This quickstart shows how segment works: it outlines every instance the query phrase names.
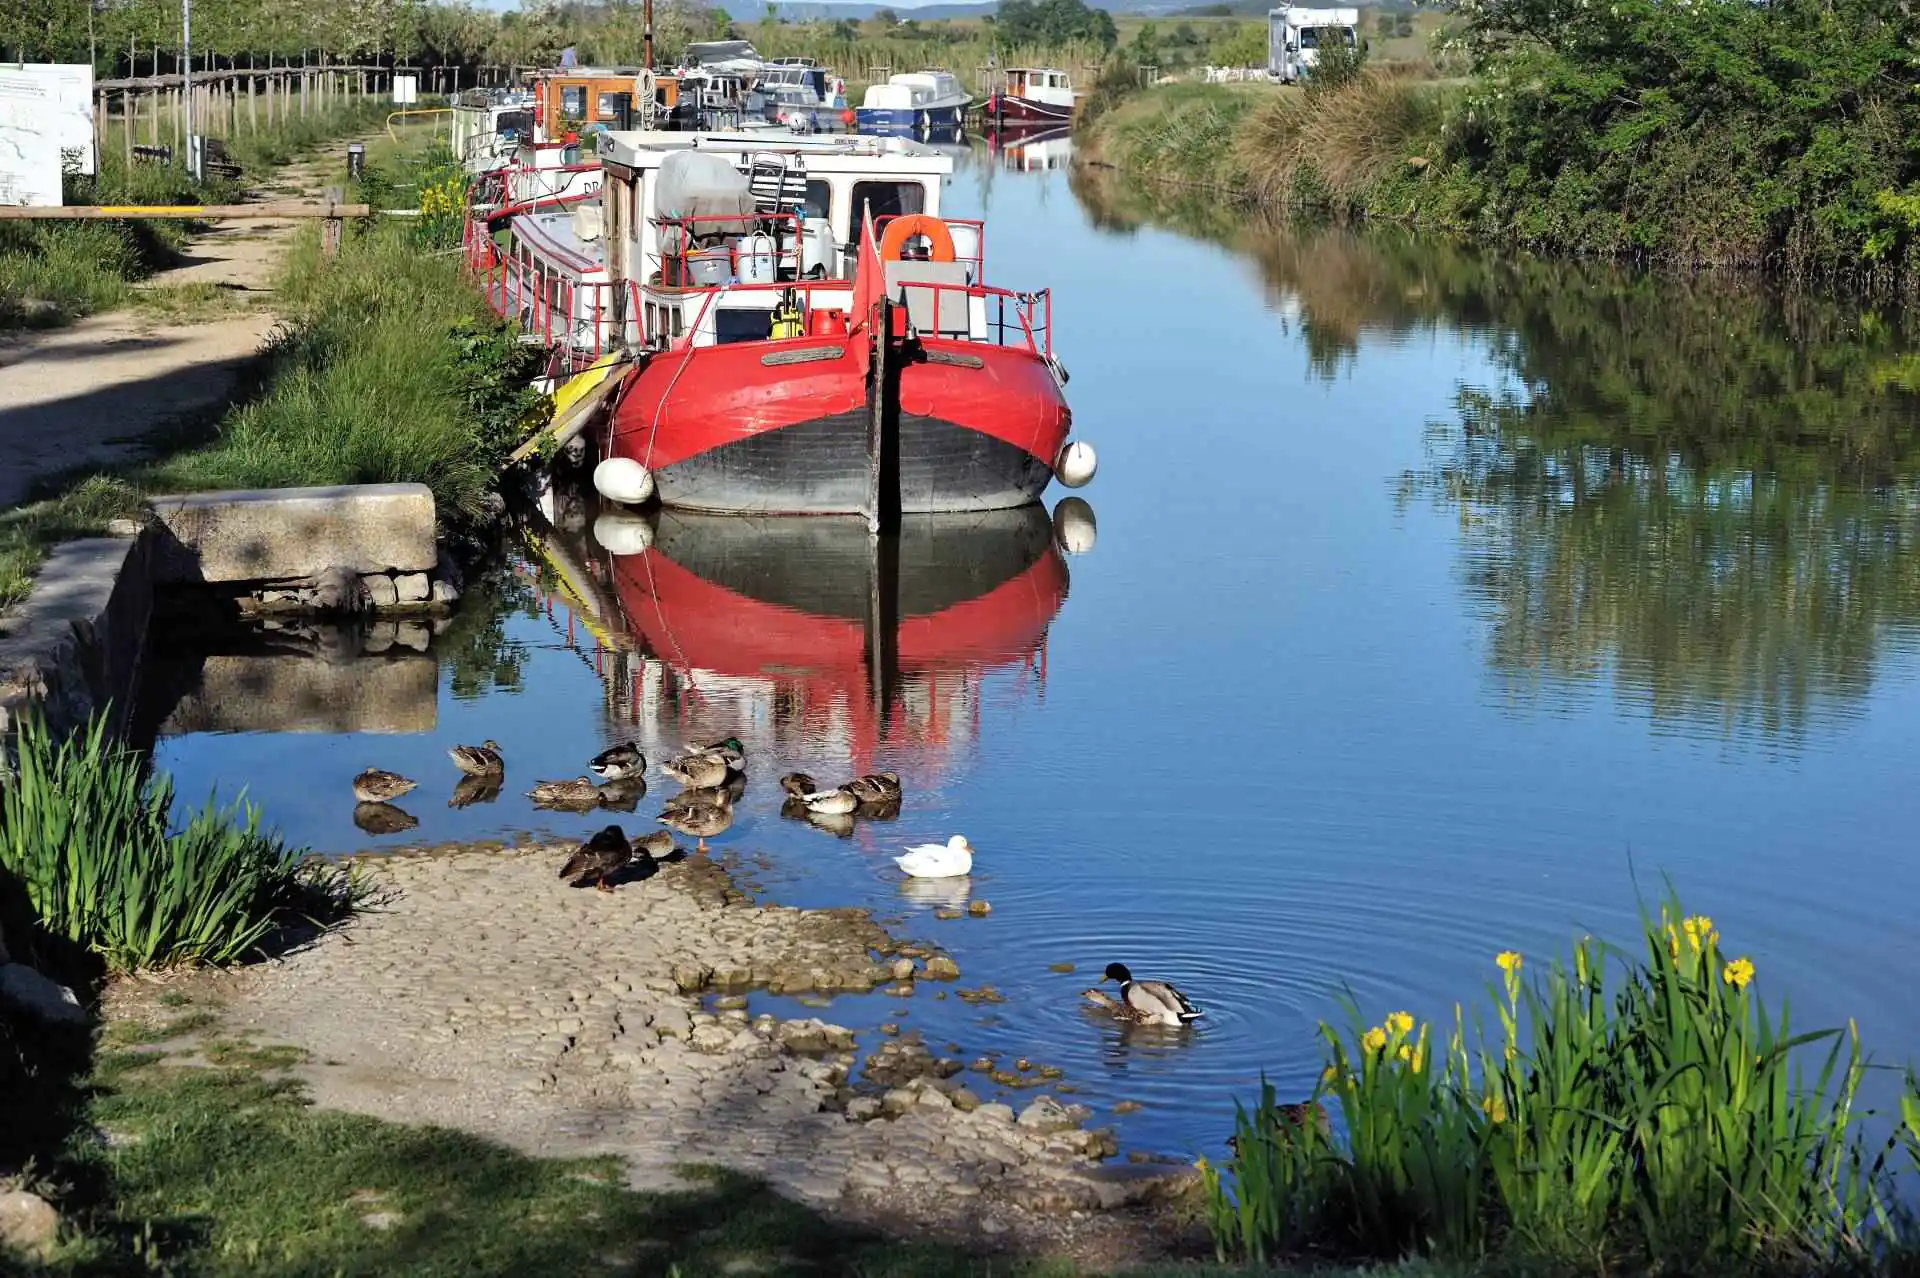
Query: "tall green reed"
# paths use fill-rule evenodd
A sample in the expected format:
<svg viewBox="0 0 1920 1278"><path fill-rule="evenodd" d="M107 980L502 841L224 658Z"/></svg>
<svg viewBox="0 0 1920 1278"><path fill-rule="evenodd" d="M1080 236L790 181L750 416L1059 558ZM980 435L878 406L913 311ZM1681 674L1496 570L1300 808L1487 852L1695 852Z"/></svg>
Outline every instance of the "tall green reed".
<svg viewBox="0 0 1920 1278"><path fill-rule="evenodd" d="M17 775L0 790L0 870L19 881L41 928L95 951L111 969L122 971L233 962L251 955L289 910L334 913L349 903L355 888L344 875L302 868L302 853L260 828L258 813L248 804L217 808L211 799L178 830L171 828L174 792L165 774L146 781L140 757L111 737L104 714L64 740L58 740L38 715L28 715L17 734Z"/></svg>
<svg viewBox="0 0 1920 1278"><path fill-rule="evenodd" d="M1444 1040L1401 1011L1368 1028L1352 1008L1344 1031L1323 1026L1328 1066L1311 1103L1330 1102L1341 1120L1325 1139L1291 1123L1266 1085L1254 1110L1238 1115L1235 1156L1220 1168L1204 1168L1209 1217L1220 1253L1262 1260L1289 1251L1474 1260L1494 1253L1516 1261L1582 1267L1652 1266L1690 1273L1725 1269L1819 1271L1854 1265L1900 1241L1884 1174L1862 1156L1855 1102L1866 1067L1854 1028L1795 1034L1786 1008L1771 1016L1756 989L1753 963L1724 953L1710 918L1685 914L1671 896L1656 915L1643 916L1644 953L1615 950L1585 937L1541 976L1525 979L1520 953L1497 955L1501 978L1492 991L1497 1030L1469 1029L1459 1008ZM1920 1158L1920 1101L1908 1101L1909 1148Z"/></svg>

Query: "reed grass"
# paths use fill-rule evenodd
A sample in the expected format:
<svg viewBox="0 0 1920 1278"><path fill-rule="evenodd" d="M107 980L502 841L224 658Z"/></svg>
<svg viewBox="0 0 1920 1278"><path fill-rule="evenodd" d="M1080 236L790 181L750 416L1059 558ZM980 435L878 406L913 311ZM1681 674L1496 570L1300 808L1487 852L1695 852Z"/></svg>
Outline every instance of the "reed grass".
<svg viewBox="0 0 1920 1278"><path fill-rule="evenodd" d="M1911 1253L1887 1174L1863 1152L1855 1104L1866 1066L1854 1027L1795 1033L1786 1008L1769 1013L1748 959L1726 952L1710 919L1685 914L1671 896L1657 915L1644 916L1639 952L1617 950L1585 937L1540 976L1524 977L1522 955L1501 953L1492 1030L1468 1029L1458 1008L1451 1028L1420 1025L1401 1011L1368 1028L1355 1012L1345 1027L1322 1026L1326 1068L1312 1103L1328 1105L1340 1119L1327 1129L1291 1120L1270 1086L1237 1117L1235 1158L1204 1173L1209 1221L1221 1254L1260 1261L1297 1252L1383 1258L1417 1256L1573 1271L1834 1273ZM1903 1108L1906 1147L1920 1159L1920 1103L1911 1084Z"/></svg>
<svg viewBox="0 0 1920 1278"><path fill-rule="evenodd" d="M105 714L64 740L58 740L39 716L29 714L16 736L16 776L0 793L0 870L21 884L40 929L93 950L115 972L231 962L253 955L290 908L334 916L352 904L356 888L344 874L303 866L303 854L261 828L258 812L244 802L221 808L211 799L174 829L174 791L166 774L147 779L143 762L132 750L112 739Z"/></svg>

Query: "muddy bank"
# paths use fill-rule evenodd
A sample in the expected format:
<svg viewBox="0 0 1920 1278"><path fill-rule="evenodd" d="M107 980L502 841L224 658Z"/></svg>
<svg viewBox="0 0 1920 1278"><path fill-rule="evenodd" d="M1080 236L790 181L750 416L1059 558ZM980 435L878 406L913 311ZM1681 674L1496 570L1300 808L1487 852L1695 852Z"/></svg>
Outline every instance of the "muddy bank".
<svg viewBox="0 0 1920 1278"><path fill-rule="evenodd" d="M932 1054L910 1036L862 1038L830 1022L751 1015L751 990L836 993L926 979L930 952L895 940L859 911L810 911L752 903L718 867L699 855L607 894L568 888L555 877L570 845L499 849L483 845L361 861L383 899L343 929L270 965L194 978L196 996L218 1004L226 1029L309 1053L301 1071L317 1103L391 1120L456 1127L540 1156L616 1155L636 1189L672 1188L684 1163L716 1164L761 1177L799 1201L879 1224L1028 1245L1073 1245L1139 1256L1178 1246L1171 1206L1185 1175L1102 1161L1115 1151L1110 1133L1085 1129L1086 1111L1033 1092L1018 1096L1019 1106L981 1102L989 1078Z"/></svg>

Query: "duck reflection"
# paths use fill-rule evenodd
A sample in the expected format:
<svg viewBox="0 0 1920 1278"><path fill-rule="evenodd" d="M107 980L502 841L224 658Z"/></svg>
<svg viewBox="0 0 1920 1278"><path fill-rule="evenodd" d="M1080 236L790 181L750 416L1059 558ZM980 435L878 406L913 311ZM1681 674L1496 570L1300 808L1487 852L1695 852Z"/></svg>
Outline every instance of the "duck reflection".
<svg viewBox="0 0 1920 1278"><path fill-rule="evenodd" d="M380 836L402 833L414 829L419 823L416 817L391 803L363 801L356 803L353 814L354 825L369 835Z"/></svg>
<svg viewBox="0 0 1920 1278"><path fill-rule="evenodd" d="M966 909L970 898L971 882L967 876L953 878L934 879L907 877L899 883L899 892L904 899L923 909Z"/></svg>
<svg viewBox="0 0 1920 1278"><path fill-rule="evenodd" d="M685 741L738 733L751 756L804 757L825 787L886 768L905 773L908 792L924 789L973 749L987 679L1005 676L1020 696L1044 687L1047 630L1068 594L1066 555L1047 510L1034 506L1013 510L906 518L898 535L870 539L862 521L816 517L741 517L666 511L645 515L601 510L586 535L549 534L542 551L560 587L547 600L577 646L591 640L593 666L606 684L608 716L649 755L671 756ZM860 820L890 820L900 805L880 800L830 820L797 804L788 815L839 836ZM1086 545L1092 510L1076 500L1067 543Z"/></svg>

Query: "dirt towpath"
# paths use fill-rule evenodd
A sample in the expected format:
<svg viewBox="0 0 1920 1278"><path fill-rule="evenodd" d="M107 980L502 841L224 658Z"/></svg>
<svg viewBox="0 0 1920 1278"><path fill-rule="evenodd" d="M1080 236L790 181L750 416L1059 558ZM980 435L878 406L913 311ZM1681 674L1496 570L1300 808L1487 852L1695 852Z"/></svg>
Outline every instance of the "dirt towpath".
<svg viewBox="0 0 1920 1278"><path fill-rule="evenodd" d="M282 254L299 224L290 220L220 223L187 244L181 264L142 283L152 302L92 316L59 330L0 337L0 509L19 504L47 476L82 465L111 463L138 454L143 438L181 415L224 403L233 394L238 378L275 324L271 291ZM338 182L338 160L332 153L272 173L273 186L317 196L330 181ZM167 298L180 297L203 318L198 322L170 319Z"/></svg>

